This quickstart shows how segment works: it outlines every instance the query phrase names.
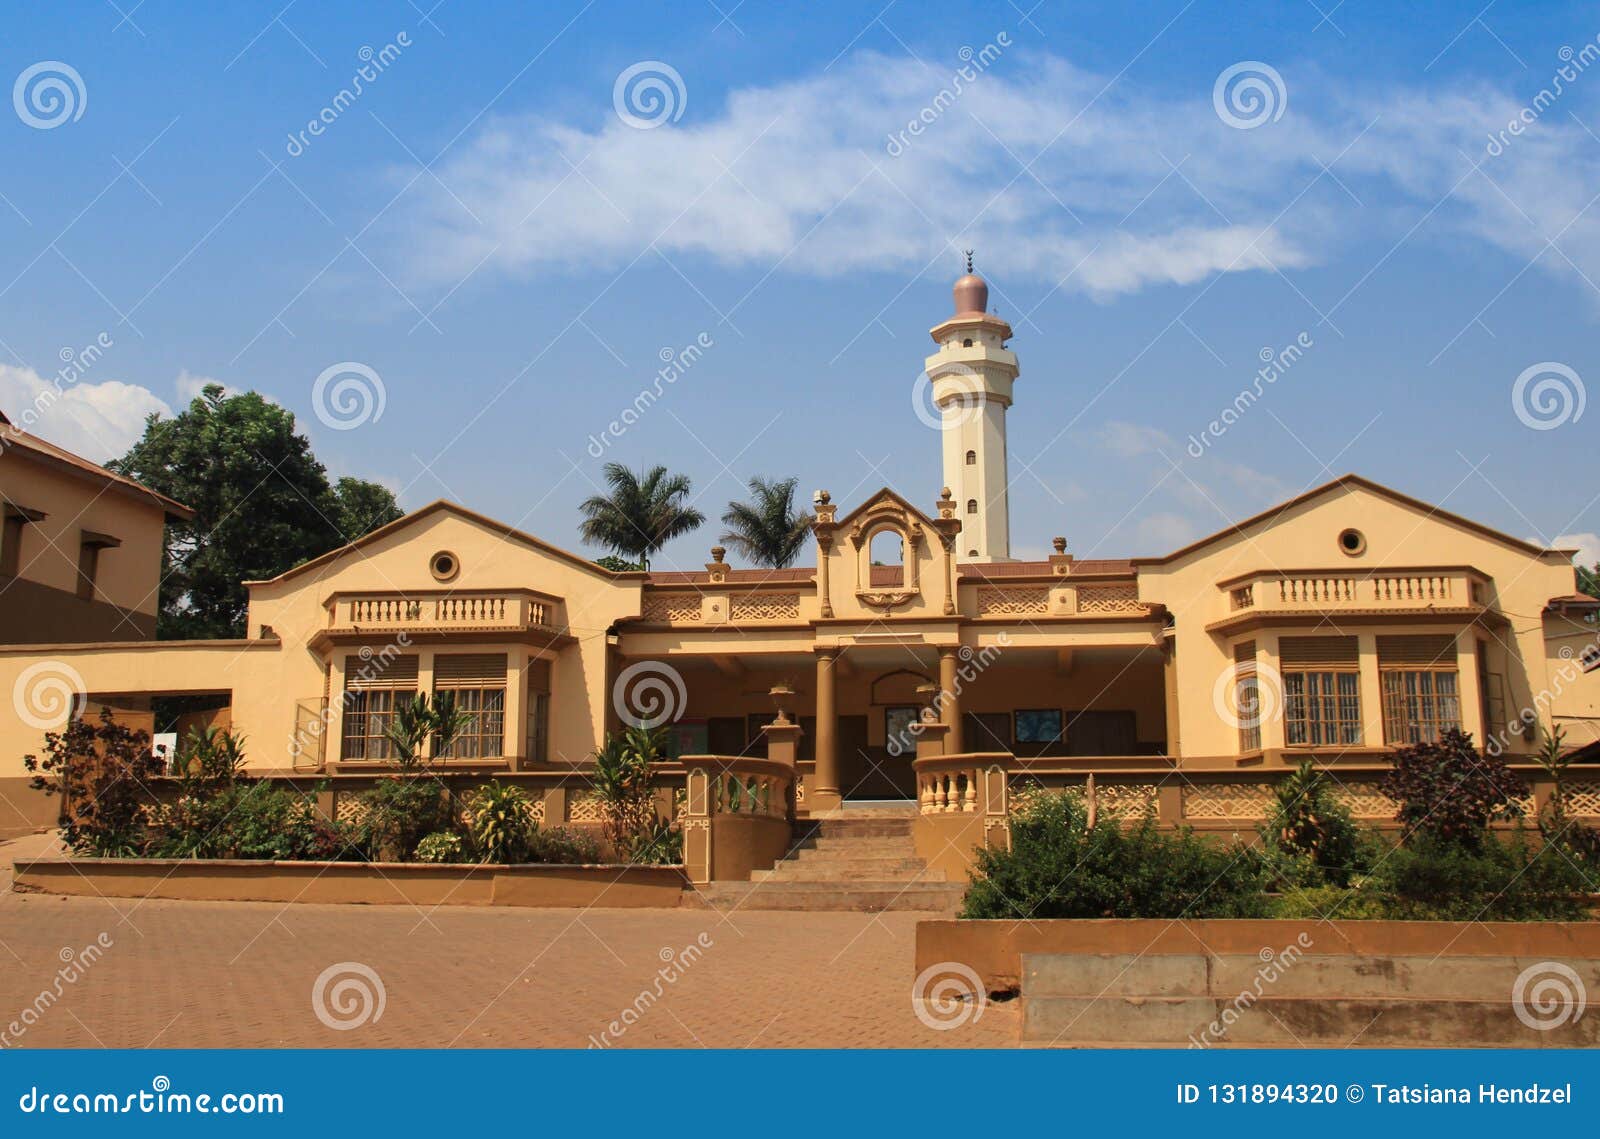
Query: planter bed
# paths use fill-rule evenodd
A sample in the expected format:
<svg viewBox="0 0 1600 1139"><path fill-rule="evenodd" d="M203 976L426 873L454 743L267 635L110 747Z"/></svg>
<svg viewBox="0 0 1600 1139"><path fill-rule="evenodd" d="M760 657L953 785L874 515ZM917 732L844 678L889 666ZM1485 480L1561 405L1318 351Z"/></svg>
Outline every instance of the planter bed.
<svg viewBox="0 0 1600 1139"><path fill-rule="evenodd" d="M1392 921L1087 919L1020 921L932 920L917 926L916 965L920 985L931 990L939 976L973 978L989 993L1021 993L1025 1044L1077 1046L1391 1046L1600 1047L1600 1017L1583 1014L1584 1001L1600 998L1600 922L1469 923Z"/></svg>
<svg viewBox="0 0 1600 1139"><path fill-rule="evenodd" d="M15 890L62 895L221 901L600 908L672 908L678 906L688 882L680 866L600 865L509 865L47 857L15 861Z"/></svg>

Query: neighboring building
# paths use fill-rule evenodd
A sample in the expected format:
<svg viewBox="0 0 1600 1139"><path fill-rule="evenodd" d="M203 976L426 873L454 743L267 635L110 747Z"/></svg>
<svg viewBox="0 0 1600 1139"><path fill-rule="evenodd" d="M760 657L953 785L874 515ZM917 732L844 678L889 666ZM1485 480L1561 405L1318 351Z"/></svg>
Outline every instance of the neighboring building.
<svg viewBox="0 0 1600 1139"><path fill-rule="evenodd" d="M153 640L155 636L165 523L193 516L185 506L16 427L0 411L0 644Z"/></svg>
<svg viewBox="0 0 1600 1139"><path fill-rule="evenodd" d="M453 692L474 721L442 765L467 774L503 773L550 789L541 809L552 822L592 820L582 776L592 750L623 717L671 726L684 754L761 755L778 708L798 722L796 805L813 814L858 799L917 798L924 813L992 813L976 784L1098 780L1109 806L1159 805L1163 820L1247 831L1264 812L1272 776L1307 757L1334 768L1358 817L1384 814L1370 787L1387 751L1457 725L1501 750L1527 756L1537 740L1522 718L1564 725L1575 748L1600 740L1600 672L1584 670L1596 647L1595 600L1577 596L1570 551L1544 550L1350 474L1162 558L1077 560L1058 537L1054 557L1012 561L1006 502L1005 411L1018 370L1005 323L985 312L986 285L971 274L956 285L956 315L936 327L928 371L944 420L945 493L920 505L885 488L848 510L819 495L814 563L781 571L731 567L715 556L699 570L616 573L462 507L440 501L271 580L251 583L247 640L0 650L0 687L48 665L69 670L90 702L135 709L156 694L210 695L228 704L255 769L330 774L336 788L386 768L385 724L396 702L416 692ZM0 701L7 765L40 735Z"/></svg>

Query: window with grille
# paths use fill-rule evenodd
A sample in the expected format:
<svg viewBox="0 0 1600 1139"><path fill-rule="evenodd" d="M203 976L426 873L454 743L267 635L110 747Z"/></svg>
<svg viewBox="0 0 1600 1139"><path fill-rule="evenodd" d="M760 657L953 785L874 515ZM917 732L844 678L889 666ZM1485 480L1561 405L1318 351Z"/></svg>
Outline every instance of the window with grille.
<svg viewBox="0 0 1600 1139"><path fill-rule="evenodd" d="M1289 746L1359 745L1363 740L1359 691L1359 652L1356 637L1322 637L1285 637L1280 640L1280 669L1283 680L1285 739Z"/></svg>
<svg viewBox="0 0 1600 1139"><path fill-rule="evenodd" d="M464 759L499 757L504 754L506 662L505 654L439 654L434 659L434 699L446 693L453 695L457 708L463 715L463 728L449 746L435 758Z"/></svg>
<svg viewBox="0 0 1600 1139"><path fill-rule="evenodd" d="M1256 662L1256 646L1253 640L1234 646L1235 676L1234 712L1238 722L1240 754L1261 750L1262 745L1260 715L1261 709L1259 683Z"/></svg>
<svg viewBox="0 0 1600 1139"><path fill-rule="evenodd" d="M382 761L394 759L393 746L387 735L397 705L413 699L417 690L418 660L417 656L402 656L383 661L378 657L348 656L345 662L345 688L340 759Z"/></svg>
<svg viewBox="0 0 1600 1139"><path fill-rule="evenodd" d="M1459 685L1455 638L1450 635L1426 636L1379 636L1377 642L1382 692L1385 739L1388 744L1411 744L1436 741L1444 730L1460 727Z"/></svg>
<svg viewBox="0 0 1600 1139"><path fill-rule="evenodd" d="M534 660L528 665L529 689L527 739L528 759L537 762L547 762L550 708L550 666L547 660Z"/></svg>

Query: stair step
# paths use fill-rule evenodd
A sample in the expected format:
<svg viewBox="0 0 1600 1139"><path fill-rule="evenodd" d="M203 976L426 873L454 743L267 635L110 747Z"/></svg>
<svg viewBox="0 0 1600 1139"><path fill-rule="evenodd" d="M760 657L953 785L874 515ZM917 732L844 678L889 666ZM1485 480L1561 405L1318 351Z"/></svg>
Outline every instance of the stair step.
<svg viewBox="0 0 1600 1139"><path fill-rule="evenodd" d="M912 833L913 819L876 818L872 819L826 819L805 821L797 828L803 832L827 838L866 838L877 837L892 838L896 837L909 839Z"/></svg>
<svg viewBox="0 0 1600 1139"><path fill-rule="evenodd" d="M931 871L921 864L907 868L887 868L877 865L840 869L833 866L810 867L794 863L784 863L771 870L752 872L750 881L776 883L855 883L859 882L946 883L946 877L942 871Z"/></svg>
<svg viewBox="0 0 1600 1139"><path fill-rule="evenodd" d="M718 910L756 910L872 912L899 911L950 913L959 907L964 888L957 884L914 884L857 882L844 886L822 883L723 883L701 888L688 897L687 905Z"/></svg>
<svg viewBox="0 0 1600 1139"><path fill-rule="evenodd" d="M853 838L835 837L818 837L798 845L795 850L838 851L848 851L859 852L864 855L884 855L898 857L914 856L915 847L909 838L904 839L881 837Z"/></svg>
<svg viewBox="0 0 1600 1139"><path fill-rule="evenodd" d="M860 870L879 869L887 871L920 870L926 866L922 860L910 857L880 857L860 856L848 851L819 853L811 851L802 851L779 863L779 867L786 865L811 869L826 870L830 869L845 872Z"/></svg>

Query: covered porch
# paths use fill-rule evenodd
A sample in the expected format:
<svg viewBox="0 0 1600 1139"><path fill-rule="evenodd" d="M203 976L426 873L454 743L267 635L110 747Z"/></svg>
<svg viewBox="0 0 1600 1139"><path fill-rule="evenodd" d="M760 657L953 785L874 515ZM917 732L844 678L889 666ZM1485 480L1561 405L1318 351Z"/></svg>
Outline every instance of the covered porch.
<svg viewBox="0 0 1600 1139"><path fill-rule="evenodd" d="M1157 645L1070 648L922 643L856 644L794 645L771 651L749 651L750 646L727 646L700 653L681 645L666 658L682 684L681 714L671 722L676 754L766 758L768 735L762 730L782 711L801 728L796 747L797 808L810 814L831 810L848 801L913 800L919 796L913 762L919 754L1002 753L1020 758L1161 756L1169 753L1165 654ZM651 658L622 652L617 663L621 675ZM630 698L624 690L618 696L626 708Z"/></svg>

